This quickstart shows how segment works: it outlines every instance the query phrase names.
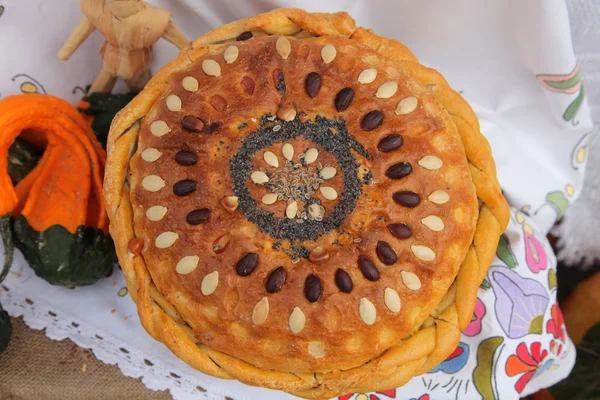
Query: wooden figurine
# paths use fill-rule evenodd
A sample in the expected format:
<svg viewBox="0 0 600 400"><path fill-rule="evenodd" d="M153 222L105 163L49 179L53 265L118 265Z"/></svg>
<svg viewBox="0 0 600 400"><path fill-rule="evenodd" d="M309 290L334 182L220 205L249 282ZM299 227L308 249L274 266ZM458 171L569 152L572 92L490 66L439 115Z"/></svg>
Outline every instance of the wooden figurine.
<svg viewBox="0 0 600 400"><path fill-rule="evenodd" d="M142 90L151 77L151 67L152 59L151 46L162 37L181 49L188 47L190 43L171 20L171 13L140 0L80 0L80 8L84 16L58 54L59 59L67 60L94 30L98 30L106 39L100 51L103 61L102 69L91 86L89 93L98 92L110 92L118 77L124 79L132 91L138 91Z"/></svg>

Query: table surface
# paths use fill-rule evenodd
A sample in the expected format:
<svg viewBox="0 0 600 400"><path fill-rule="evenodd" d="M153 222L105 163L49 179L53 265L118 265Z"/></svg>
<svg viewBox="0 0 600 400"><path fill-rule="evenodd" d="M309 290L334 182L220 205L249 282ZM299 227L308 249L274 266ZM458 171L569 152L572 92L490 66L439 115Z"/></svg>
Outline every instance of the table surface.
<svg viewBox="0 0 600 400"><path fill-rule="evenodd" d="M4 400L52 400L119 399L162 400L172 399L167 391L159 392L148 390L139 379L125 377L116 365L107 365L96 359L91 351L79 348L71 340L56 341L46 338L44 331L29 329L21 318L11 318L14 330L8 349L0 355L0 398Z"/></svg>

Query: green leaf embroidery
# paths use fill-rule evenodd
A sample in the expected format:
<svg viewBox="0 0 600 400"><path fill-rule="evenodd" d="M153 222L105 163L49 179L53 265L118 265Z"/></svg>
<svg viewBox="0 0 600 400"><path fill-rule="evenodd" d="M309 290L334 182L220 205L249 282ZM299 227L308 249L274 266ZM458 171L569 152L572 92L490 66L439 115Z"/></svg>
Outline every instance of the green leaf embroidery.
<svg viewBox="0 0 600 400"><path fill-rule="evenodd" d="M558 212L557 220L562 218L565 214L570 204L568 199L562 191L558 190L553 192L548 193L546 197L546 201L551 205L556 208L557 214Z"/></svg>
<svg viewBox="0 0 600 400"><path fill-rule="evenodd" d="M544 315L539 315L533 319L528 330L529 335L530 334L542 334L543 332L543 325Z"/></svg>
<svg viewBox="0 0 600 400"><path fill-rule="evenodd" d="M506 234L502 234L500 237L498 246L496 251L496 255L508 266L511 268L515 268L518 264L518 262L510 246L509 240Z"/></svg>
<svg viewBox="0 0 600 400"><path fill-rule="evenodd" d="M480 344L477 355L477 365L473 372L473 381L476 389L484 400L496 400L493 389L492 378L494 359L495 352L504 340L502 337L492 337L485 340Z"/></svg>
<svg viewBox="0 0 600 400"><path fill-rule="evenodd" d="M556 273L554 269L550 269L548 273L548 285L551 290L557 287L557 278Z"/></svg>
<svg viewBox="0 0 600 400"><path fill-rule="evenodd" d="M556 89L563 90L569 89L575 86L580 82L581 78L580 74L578 71L574 76L568 79L564 80L557 81L555 80L544 80L545 83L549 86Z"/></svg>
<svg viewBox="0 0 600 400"><path fill-rule="evenodd" d="M563 115L563 118L567 121L569 121L573 119L573 118L579 110L583 102L584 98L584 86L582 85L578 95L576 99L569 105Z"/></svg>

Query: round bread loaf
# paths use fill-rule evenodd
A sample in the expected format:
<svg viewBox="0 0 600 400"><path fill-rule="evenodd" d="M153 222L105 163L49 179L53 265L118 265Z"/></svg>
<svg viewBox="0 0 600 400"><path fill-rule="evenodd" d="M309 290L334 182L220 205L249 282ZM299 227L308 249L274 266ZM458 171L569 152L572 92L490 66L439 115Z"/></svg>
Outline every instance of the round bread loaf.
<svg viewBox="0 0 600 400"><path fill-rule="evenodd" d="M433 367L453 350L472 313L478 287L491 261L499 236L507 224L508 208L499 190L489 146L479 132L477 120L467 103L434 71L421 66L405 46L357 27L347 14L312 14L288 8L229 24L194 41L193 46L157 74L144 91L115 118L110 135L106 187L112 233L133 296L146 329L187 362L209 374L314 397L395 387Z"/></svg>

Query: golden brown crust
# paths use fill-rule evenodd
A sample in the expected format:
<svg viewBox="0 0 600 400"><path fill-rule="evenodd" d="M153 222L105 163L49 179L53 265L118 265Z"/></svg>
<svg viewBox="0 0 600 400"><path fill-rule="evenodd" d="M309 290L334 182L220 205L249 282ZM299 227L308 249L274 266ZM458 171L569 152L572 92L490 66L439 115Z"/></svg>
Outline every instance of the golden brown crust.
<svg viewBox="0 0 600 400"><path fill-rule="evenodd" d="M142 123L137 150L130 162L136 236L146 243L143 253L153 280L159 289L179 311L204 343L245 360L256 366L305 373L356 367L407 335L427 317L451 284L473 234L478 207L461 143L457 139L453 124L424 89L366 49L352 47L347 39L327 39L339 51L332 66L325 66L319 57L323 39L290 39L292 52L285 63L275 53L276 37L265 37L237 44L239 55L234 64L223 64L218 86L214 84L216 78L204 75L199 64L171 77L164 96L157 101ZM343 225L317 239L302 242L308 250L319 247L329 252L329 261L317 267L307 259L296 262L283 252L274 250L277 242L239 212L232 215L218 204L221 199L234 194L232 176L221 173L229 169L231 155L239 154L242 144L239 139L260 127L257 117L277 113L278 104L293 104L306 120L314 120L318 115L333 119L340 114L347 122L348 129L371 155L371 159L358 158L361 165L372 173L375 183L362 187L364 192ZM251 320L253 307L266 295L264 285L269 273L279 265L287 269L290 281L279 293L268 296L269 306L268 324L256 325ZM180 127L182 116L201 115L204 120L223 124L217 135L191 134ZM346 49L354 50L361 58L379 62L380 74L370 86L352 82L368 66ZM304 298L304 278L312 273L320 277L324 296L314 305ZM372 109L381 110L389 119L382 128L366 133L359 126L362 116ZM259 266L250 278L236 276L234 265L249 252L259 252ZM393 72L406 86L390 99L376 100L373 94L379 85L390 80ZM362 277L357 265L359 256L369 256L382 272L375 287ZM422 196L422 204L412 209L401 207L391 200L393 192L410 189ZM333 109L336 92L348 85L356 89L351 109L339 114ZM405 139L402 150L394 153L378 153L377 143L391 133L401 133ZM358 303L363 296L373 302L377 311L376 325L371 329L360 320ZM317 71L323 76L323 86L314 100L304 93L305 71ZM379 262L375 249L379 240L387 242L398 255L398 261L389 267ZM386 179L386 168L398 162L409 162L414 166L412 174L401 180ZM356 285L350 295L339 292L333 283L337 268L345 269ZM397 102L414 94L422 106L404 117L393 117ZM199 184L193 195L178 198L167 188L184 179L192 179ZM386 287L396 290L402 299L402 312L387 312L383 292ZM288 318L297 306L306 316L306 328L299 334L290 332ZM199 256L199 266L183 278L173 267L185 256ZM436 252L436 266L416 258L411 251L412 245L427 245ZM412 226L413 238L398 240L386 229L389 224L399 222ZM200 157L196 165L183 168L174 161L176 152L187 148ZM208 209L211 213L208 223L192 227L186 221L186 214L196 209ZM214 271L218 272L219 286L211 296L202 296L200 287L204 277ZM424 155L434 155L444 161L443 173L433 172L418 165ZM152 242L164 231L178 232L177 242L167 249L156 248ZM450 200L442 206L429 202L425 198L433 191L451 186ZM168 186L157 192L145 191L140 182L147 176L159 176ZM287 91L283 96L276 89L269 72L279 68L285 76ZM440 216L446 223L442 231L434 231L419 222L430 215ZM419 277L422 287L415 292L403 284L403 274L411 270ZM145 212L155 205L168 208L168 212L162 221L150 221ZM226 234L235 245L218 254L212 250L212 244ZM172 129L166 136L155 137L149 128L157 121L164 121ZM190 75L199 81L198 93L188 93L180 83ZM253 79L256 88L252 95L245 94L238 83L242 77ZM176 113L165 106L167 96L178 96L183 108ZM324 149L317 160L340 169L340 163ZM247 182L256 204L269 190ZM158 161L149 162L139 156L148 149L156 149L162 153ZM341 172L327 183L341 194L344 190ZM315 145L300 139L288 140L298 152ZM286 204L282 201L270 207L260 206L282 217ZM317 194L328 218L336 205ZM262 149L253 160L254 170L270 167L262 160ZM310 354L310 346L324 345L325 356L317 358ZM215 97L229 105L224 111L211 105ZM280 155L282 142L266 148ZM220 61L223 53L216 52L208 59ZM351 351L332 354L332 349L342 347ZM283 249L292 249L287 243L281 243ZM303 60L302 53L314 55ZM425 126L423 133L414 127ZM305 231L308 222L298 227Z"/></svg>
<svg viewBox="0 0 600 400"><path fill-rule="evenodd" d="M478 286L491 262L499 236L507 224L508 208L501 195L489 146L479 131L477 119L467 103L451 89L438 73L420 65L409 50L393 40L381 38L362 28L355 29L352 19L346 14L311 14L295 9L284 9L229 24L197 39L193 48L163 68L136 99L114 119L109 140L109 158L105 184L105 196L112 223L111 230L132 296L137 303L142 323L152 336L166 344L179 357L201 371L225 378L236 378L246 383L289 391L304 397L319 398L357 390L366 391L402 385L415 374L424 373L446 357L458 343L460 332L470 321ZM163 99L168 88L199 66L198 60L208 58L222 60L223 43L247 30L272 34L296 35L290 38L293 59L299 42L318 48L330 43L336 46L341 61L353 51L360 63L367 59L391 79L407 82L412 80L405 70L417 79L388 106L383 101L371 102L391 114L400 98L412 93L424 105L413 118L419 121L436 121L445 147L453 137L462 139L452 144L465 153L471 167L463 170L460 161L430 144L424 142L406 153L417 155L433 151L462 178L463 173L469 175L480 203L479 214L470 212L477 204L471 202L467 184L458 190L460 203L451 196L449 210L460 208L465 228L447 220L445 232L455 238L456 247L437 242L431 246L445 256L449 250L457 258L444 273L435 272L439 282L434 291L430 277L423 274L421 299L402 298L403 306L414 315L410 321L387 314L382 300L374 299L378 315L374 330L361 322L356 301L366 284L355 282L357 297L335 295L310 305L302 304L308 321L300 339L288 330L286 321L289 309L303 301L302 284L293 285L284 302L271 301L269 328L255 326L249 317L259 296L248 305L222 314L224 332L209 322L213 312L184 304L180 291L198 301L199 282L208 271L199 268L195 284L184 283L174 275L174 262L184 254L175 248L160 252L152 246L160 229L144 223L144 207L150 206L150 198L139 188L141 178L153 171L172 185L175 177L172 171L160 169L160 162L150 168L139 161L139 153L151 144L161 145L148 134L150 121L166 112ZM318 318L317 313L335 302L345 305L342 317L361 340L357 355L340 352L316 359L307 350L313 336L318 334L326 350L340 345L331 331L339 331L340 326ZM273 345L271 333L306 350L286 352L283 360L265 350L265 343ZM239 45L239 64L257 52L251 41L273 49L276 38L257 38ZM233 329L251 332L262 339L251 345L228 337L231 348L217 338ZM134 235L148 242L141 257L127 256L127 243ZM355 269L356 250L337 253L339 264ZM250 298L265 290L261 278L252 283L244 282ZM399 288L402 282L386 276L387 281L371 289L371 299L378 297L373 290L383 291L386 284ZM206 304L227 308L226 298L215 293ZM232 271L235 257L231 256L222 263L228 268L220 271L220 277ZM351 133L358 131L358 116L347 115ZM330 99L340 89L328 88L325 83L321 93ZM380 135L376 139L358 139L367 148L376 146ZM429 314L436 315L419 330L408 336ZM182 228L181 220L185 215L182 210L170 226ZM392 196L388 188L372 192L373 196ZM322 114L332 107L322 102L314 110ZM240 112L227 118L236 124L242 121ZM222 61L224 78L236 65L226 65ZM274 252L263 252L260 256L281 260ZM126 173L136 145L138 151L131 161L133 175ZM265 111L277 112L267 106L274 98L265 97ZM296 273L301 274L302 268L310 269L309 264L299 263ZM324 285L325 293L335 290L332 282ZM367 210L369 205L358 202L357 210ZM297 76L304 76L310 70L298 68ZM378 343L382 331L389 342ZM417 221L424 216L409 215L410 221ZM416 340L423 341L417 350L411 345ZM231 225L223 224L215 229L232 229ZM415 183L422 171L415 167ZM375 171L382 166L366 163ZM374 244L368 237L363 246ZM306 33L320 35L313 40ZM449 112L441 111L437 102ZM285 75L295 76L290 69ZM448 289L456 275L456 283ZM346 335L346 344L353 341ZM182 208L191 203L183 201ZM416 165L419 158L411 160Z"/></svg>

